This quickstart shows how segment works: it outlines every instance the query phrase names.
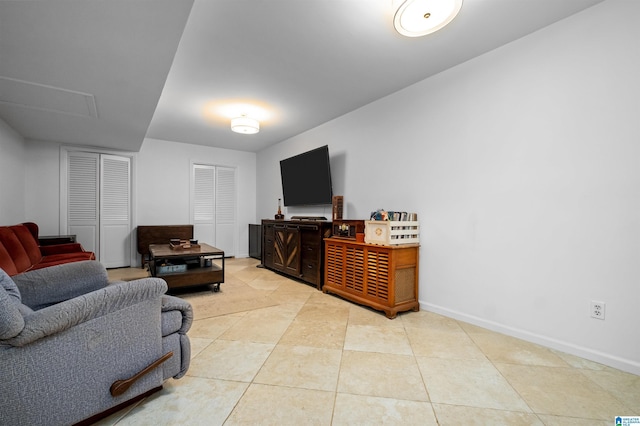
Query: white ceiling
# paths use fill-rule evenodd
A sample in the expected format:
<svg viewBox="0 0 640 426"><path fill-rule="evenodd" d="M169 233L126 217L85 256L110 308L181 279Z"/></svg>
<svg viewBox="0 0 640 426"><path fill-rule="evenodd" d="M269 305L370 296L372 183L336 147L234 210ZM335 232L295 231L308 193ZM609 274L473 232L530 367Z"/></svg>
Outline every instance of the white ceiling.
<svg viewBox="0 0 640 426"><path fill-rule="evenodd" d="M391 0L0 0L0 117L25 138L138 151L145 137L255 152L314 127L428 77L523 36L602 1L598 0L465 0L459 16L445 29L423 38L406 38L393 31ZM261 132L255 135L241 135L230 132L229 118L244 111L261 120Z"/></svg>

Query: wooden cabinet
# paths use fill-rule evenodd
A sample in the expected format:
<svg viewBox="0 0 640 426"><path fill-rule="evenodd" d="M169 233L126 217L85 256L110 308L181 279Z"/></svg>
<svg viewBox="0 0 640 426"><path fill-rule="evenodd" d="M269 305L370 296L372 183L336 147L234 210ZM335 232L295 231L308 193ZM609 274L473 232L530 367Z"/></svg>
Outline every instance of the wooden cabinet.
<svg viewBox="0 0 640 426"><path fill-rule="evenodd" d="M262 266L270 269L274 269L273 253L274 249L274 224L263 219L261 229L262 227Z"/></svg>
<svg viewBox="0 0 640 426"><path fill-rule="evenodd" d="M323 239L331 234L331 223L324 221L292 220L271 220L263 219L262 224L263 235L262 254L262 263L265 267L299 279L314 285L320 290L323 282Z"/></svg>
<svg viewBox="0 0 640 426"><path fill-rule="evenodd" d="M300 232L299 227L285 224L274 224L273 228L274 240L273 260L274 268L291 275L299 275L301 270L300 253Z"/></svg>
<svg viewBox="0 0 640 426"><path fill-rule="evenodd" d="M395 318L398 312L410 310L419 311L418 290L419 245L413 244L394 246L384 246L361 243L352 240L337 238L328 238L324 240L325 248L325 259L323 292L336 294L346 299L384 312L388 318Z"/></svg>

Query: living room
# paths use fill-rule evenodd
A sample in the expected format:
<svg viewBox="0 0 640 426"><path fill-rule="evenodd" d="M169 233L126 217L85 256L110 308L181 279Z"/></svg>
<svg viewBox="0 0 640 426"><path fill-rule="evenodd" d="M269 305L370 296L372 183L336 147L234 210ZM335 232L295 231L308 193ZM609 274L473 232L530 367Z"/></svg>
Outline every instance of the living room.
<svg viewBox="0 0 640 426"><path fill-rule="evenodd" d="M640 96L638 43L640 30L636 23L640 4L632 0L606 0L576 14L255 153L146 138L135 156L135 222L140 225L189 223L189 163L193 158L238 168L237 258L248 256L248 225L274 216L281 193L279 160L322 145L329 145L334 194L345 195L346 218L365 219L378 208L416 211L421 224L420 279L420 308L596 361L635 374L640 374L640 346L636 314L640 291L637 259L640 224L635 213L640 209L638 164L640 128L637 123ZM26 139L0 119L0 224L7 225L29 220L39 224L43 234L59 233L60 148L68 143ZM285 216L302 214L330 216L330 207L285 209ZM591 300L606 302L606 320L591 319L588 308Z"/></svg>

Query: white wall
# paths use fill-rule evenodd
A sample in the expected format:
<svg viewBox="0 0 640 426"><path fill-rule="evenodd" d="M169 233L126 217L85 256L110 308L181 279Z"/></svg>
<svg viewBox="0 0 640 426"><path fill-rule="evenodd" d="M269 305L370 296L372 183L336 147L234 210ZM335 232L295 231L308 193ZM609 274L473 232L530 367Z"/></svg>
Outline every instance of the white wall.
<svg viewBox="0 0 640 426"><path fill-rule="evenodd" d="M238 205L238 226L237 257L248 257L248 224L256 222L256 155L252 153L151 139L146 138L143 144L137 160L138 171L137 224L144 225L187 224L192 222L189 215L190 162L196 162L221 166L235 167L237 171Z"/></svg>
<svg viewBox="0 0 640 426"><path fill-rule="evenodd" d="M421 223L420 300L424 308L640 374L640 334L636 325L640 294L638 256L640 249L640 125L638 120L640 92L640 28L635 19L640 13L640 2L629 0L608 0L578 14L277 145L258 154L258 217L272 217L281 193L278 160L323 144L329 144L335 193L344 195L348 218L367 218L370 211L380 208L418 212ZM590 300L606 302L606 320L589 318Z"/></svg>
<svg viewBox="0 0 640 426"><path fill-rule="evenodd" d="M238 183L238 226L237 257L248 257L248 223L255 223L256 217L256 157L254 153L241 152L152 139L145 139L139 153L134 154L136 158L134 173L136 201L135 225L190 224L189 209L190 162L195 161L227 166L236 167ZM59 172L60 144L27 140L26 145L26 186L27 190L26 217L38 224L42 235L59 233Z"/></svg>
<svg viewBox="0 0 640 426"><path fill-rule="evenodd" d="M38 224L40 235L56 235L60 233L60 201L59 168L60 145L56 143L28 140L25 145L26 153L25 205L27 219Z"/></svg>
<svg viewBox="0 0 640 426"><path fill-rule="evenodd" d="M22 137L10 127L0 118L0 226L17 224L25 221L25 188L24 184L25 172L25 156L24 141Z"/></svg>

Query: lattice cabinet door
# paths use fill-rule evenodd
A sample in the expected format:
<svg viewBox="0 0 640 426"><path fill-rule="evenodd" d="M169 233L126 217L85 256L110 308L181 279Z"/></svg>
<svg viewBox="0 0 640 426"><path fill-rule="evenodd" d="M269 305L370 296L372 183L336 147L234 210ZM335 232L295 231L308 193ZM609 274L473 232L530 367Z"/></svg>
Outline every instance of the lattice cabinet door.
<svg viewBox="0 0 640 426"><path fill-rule="evenodd" d="M366 248L367 256L367 267L366 292L367 296L385 303L393 302L389 297L389 290L391 278L390 275L390 254L388 250L384 250L375 248Z"/></svg>
<svg viewBox="0 0 640 426"><path fill-rule="evenodd" d="M291 274L298 275L300 274L300 233L297 228L279 227L274 225L274 246L273 261L275 267Z"/></svg>
<svg viewBox="0 0 640 426"><path fill-rule="evenodd" d="M418 290L418 271L419 245L383 246L356 242L353 240L328 237L325 241L325 280L323 288L324 293L333 293L352 301L384 311L389 318L394 318L398 312L409 310L419 311Z"/></svg>
<svg viewBox="0 0 640 426"><path fill-rule="evenodd" d="M345 284L345 288L356 293L364 294L364 286L365 264L364 260L365 256L362 248L354 246L348 246L346 249L346 256L345 267L346 271L344 283Z"/></svg>
<svg viewBox="0 0 640 426"><path fill-rule="evenodd" d="M342 284L345 282L345 269L346 261L345 254L346 248L344 245L328 244L325 247L326 251L325 256L325 286L328 282L331 286L343 288L346 287Z"/></svg>

